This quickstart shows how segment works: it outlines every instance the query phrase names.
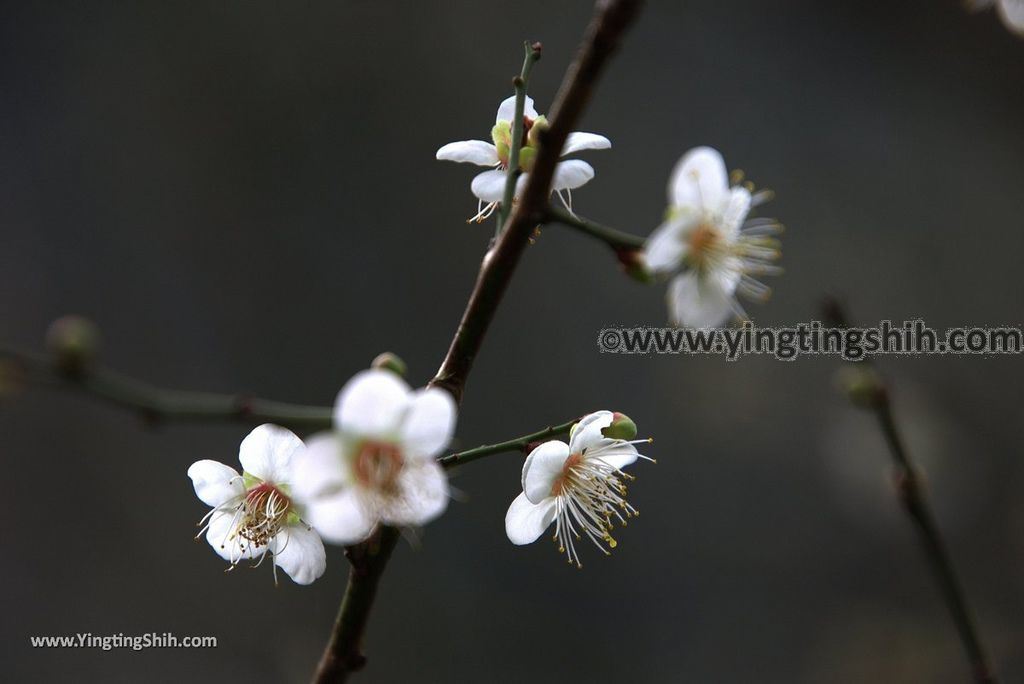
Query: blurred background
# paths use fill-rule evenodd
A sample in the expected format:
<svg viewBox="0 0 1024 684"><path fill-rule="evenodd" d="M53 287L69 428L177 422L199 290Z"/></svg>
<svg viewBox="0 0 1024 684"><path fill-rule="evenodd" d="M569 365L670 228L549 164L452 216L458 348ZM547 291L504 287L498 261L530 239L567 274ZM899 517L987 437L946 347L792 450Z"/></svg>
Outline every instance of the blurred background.
<svg viewBox="0 0 1024 684"><path fill-rule="evenodd" d="M0 340L39 349L48 322L65 313L81 313L99 323L105 363L156 384L330 405L342 383L384 349L403 356L417 385L431 377L446 349L494 226L464 223L477 209L468 187L475 168L433 160L446 141L488 137L497 103L509 94L526 38L545 43L531 91L546 112L591 12L590 2L491 1L411 2L330 1L9 3L0 10ZM638 464L630 499L643 513L608 559L586 548L582 572L568 567L549 542L516 548L504 537L503 513L519 491L520 458L510 453L457 471L458 501L391 561L369 630L362 682L964 682L969 677L956 637L910 528L887 487L888 457L870 415L855 413L834 390L838 360L600 355L594 339L602 325L665 323L664 291L623 278L604 246L551 226L528 251L475 366L460 415L457 447L510 437L602 407L634 417L659 464ZM769 304L748 307L760 326L811 321L825 292L844 293L859 323L922 317L931 325L1020 325L1024 134L1024 45L991 12L971 15L956 0L706 2L651 2L602 81L581 128L610 136L614 148L586 155L598 176L574 195L578 213L639 234L649 234L663 215L667 174L685 149L707 143L778 197L764 212L786 223L784 267ZM339 548L330 548L328 574L310 587L273 583L268 566L224 575L222 561L192 537L206 508L194 496L185 468L201 457L234 463L245 426L169 424L151 431L132 416L77 395L32 390L0 399L4 475L0 653L9 681L308 681L332 623L348 569ZM1004 681L1024 681L1024 416L1020 357L882 358L914 455L926 469L939 519ZM216 650L31 650L28 635L152 632L218 636Z"/></svg>

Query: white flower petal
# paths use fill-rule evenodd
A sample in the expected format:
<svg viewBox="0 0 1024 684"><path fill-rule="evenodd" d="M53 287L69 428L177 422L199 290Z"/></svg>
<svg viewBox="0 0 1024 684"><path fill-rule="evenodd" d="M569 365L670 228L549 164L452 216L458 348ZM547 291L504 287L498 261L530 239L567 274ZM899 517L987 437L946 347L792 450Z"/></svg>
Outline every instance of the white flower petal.
<svg viewBox="0 0 1024 684"><path fill-rule="evenodd" d="M1019 33L1024 34L1024 0L1000 0L998 6L998 11L1007 27Z"/></svg>
<svg viewBox="0 0 1024 684"><path fill-rule="evenodd" d="M497 111L496 118L496 122L505 121L511 122L514 117L516 96L511 96L502 101ZM524 106L524 116L534 120L539 115L534 107L534 100L530 97L526 95Z"/></svg>
<svg viewBox="0 0 1024 684"><path fill-rule="evenodd" d="M597 445L588 452L588 455L600 460L615 468L620 470L636 461L639 455L635 446L623 440L614 440L606 439L604 443Z"/></svg>
<svg viewBox="0 0 1024 684"><path fill-rule="evenodd" d="M351 484L352 480L349 463L345 456L346 443L334 432L323 432L310 438L304 450L298 454L293 463L292 489L295 497L301 504L320 498L328 497Z"/></svg>
<svg viewBox="0 0 1024 684"><path fill-rule="evenodd" d="M259 558L266 550L265 546L255 547L248 541L238 536L236 512L232 510L222 511L215 511L210 518L206 536L207 541L217 554L226 561L234 563L244 559L250 560Z"/></svg>
<svg viewBox="0 0 1024 684"><path fill-rule="evenodd" d="M398 491L397 496L382 501L381 518L384 523L395 525L423 525L440 516L447 507L449 499L449 488L447 478L442 467L432 460L419 463L406 463L398 477L397 485Z"/></svg>
<svg viewBox="0 0 1024 684"><path fill-rule="evenodd" d="M218 507L234 498L242 496L245 491L241 478L238 472L232 468L219 462L207 459L198 461L192 464L187 471L188 476L192 481L196 495L204 503L214 508Z"/></svg>
<svg viewBox="0 0 1024 684"><path fill-rule="evenodd" d="M734 240L738 237L741 228L751 208L751 196L749 191L745 188L738 186L731 188L728 203L721 224L721 230L724 238L730 241Z"/></svg>
<svg viewBox="0 0 1024 684"><path fill-rule="evenodd" d="M566 142L562 149L561 156L565 156L577 151L589 149L607 149L611 147L610 140L602 135L584 132L572 132L567 137Z"/></svg>
<svg viewBox="0 0 1024 684"><path fill-rule="evenodd" d="M453 398L447 391L436 388L425 388L413 393L409 409L401 430L401 441L405 458L420 459L428 459L437 456L451 441L455 427L457 410Z"/></svg>
<svg viewBox="0 0 1024 684"><path fill-rule="evenodd" d="M556 167L552 184L552 190L556 191L566 189L574 189L580 187L588 182L594 177L595 173L593 167L589 164L581 160L567 160L569 161L560 162Z"/></svg>
<svg viewBox="0 0 1024 684"><path fill-rule="evenodd" d="M549 496L555 482L562 474L565 462L571 454L569 446L560 440L551 440L540 445L531 452L524 463L522 474L522 482L523 490L529 500L534 503L538 503Z"/></svg>
<svg viewBox="0 0 1024 684"><path fill-rule="evenodd" d="M301 523L287 526L275 537L274 563L283 569L297 584L308 585L324 574L326 567L326 555L324 545L318 534Z"/></svg>
<svg viewBox="0 0 1024 684"><path fill-rule="evenodd" d="M577 423L573 426L570 436L569 447L570 453L580 453L585 449L596 445L607 439L601 431L611 425L614 419L613 412L606 410L601 410L586 415Z"/></svg>
<svg viewBox="0 0 1024 684"><path fill-rule="evenodd" d="M335 544L348 545L360 542L368 537L377 521L370 513L354 487L348 487L330 496L309 502L306 507L305 519L324 540Z"/></svg>
<svg viewBox="0 0 1024 684"><path fill-rule="evenodd" d="M407 384L393 372L381 369L369 369L356 374L338 394L334 415L336 428L344 434L358 437L387 440L396 438L402 421L409 406L411 391Z"/></svg>
<svg viewBox="0 0 1024 684"><path fill-rule="evenodd" d="M508 509L505 520L506 532L509 539L513 544L522 545L532 543L544 532L554 519L556 512L556 499L552 497L543 500L538 504L532 503L523 492L514 500Z"/></svg>
<svg viewBox="0 0 1024 684"><path fill-rule="evenodd" d="M668 301L671 320L675 325L696 328L719 326L727 320L732 312L732 296L735 288L731 291L722 288L713 280L699 278L693 271L677 276L668 286Z"/></svg>
<svg viewBox="0 0 1024 684"><path fill-rule="evenodd" d="M669 201L672 206L682 210L698 213L705 211L718 214L723 211L728 200L729 181L723 157L711 147L698 147L687 152L676 165L669 182Z"/></svg>
<svg viewBox="0 0 1024 684"><path fill-rule="evenodd" d="M643 257L647 268L653 273L663 275L677 271L681 266L688 247L686 238L691 229L697 225L697 220L694 216L689 218L670 219L659 226L647 239L644 246Z"/></svg>
<svg viewBox="0 0 1024 684"><path fill-rule="evenodd" d="M448 143L436 152L436 159L458 162L466 162L484 166L493 166L499 162L495 145L483 141L473 140Z"/></svg>
<svg viewBox="0 0 1024 684"><path fill-rule="evenodd" d="M292 432L282 427L270 424L263 424L254 429L242 442L240 446L239 459L244 471L262 480L274 483L289 483L291 479L291 465L294 455L304 448L302 441Z"/></svg>
<svg viewBox="0 0 1024 684"><path fill-rule="evenodd" d="M504 195L506 179L506 171L496 169L483 172L475 176L471 183L471 190L474 195L485 202L498 202L502 201Z"/></svg>
<svg viewBox="0 0 1024 684"><path fill-rule="evenodd" d="M530 176L529 172L521 172L517 179L516 186L514 192L514 199L519 199L523 192Z"/></svg>

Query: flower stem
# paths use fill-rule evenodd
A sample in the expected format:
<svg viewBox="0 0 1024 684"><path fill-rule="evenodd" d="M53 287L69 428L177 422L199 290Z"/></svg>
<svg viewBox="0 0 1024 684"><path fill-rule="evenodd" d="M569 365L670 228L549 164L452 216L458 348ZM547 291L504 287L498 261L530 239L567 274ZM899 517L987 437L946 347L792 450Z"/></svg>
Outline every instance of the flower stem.
<svg viewBox="0 0 1024 684"><path fill-rule="evenodd" d="M445 469L471 462L490 455L511 451L524 451L532 443L546 440L567 434L578 419L574 419L565 423L548 427L533 433L498 443L480 446L464 451L443 456L437 460Z"/></svg>
<svg viewBox="0 0 1024 684"><path fill-rule="evenodd" d="M498 227L496 237L501 233L509 216L514 198L514 192L520 172L519 166L520 152L522 144L524 124L525 103L530 73L535 62L539 61L542 51L541 44L527 41L523 44L525 53L521 73L512 80L515 90L515 112L511 127L511 136L509 148L509 161L503 198L498 214Z"/></svg>
<svg viewBox="0 0 1024 684"><path fill-rule="evenodd" d="M995 684L997 680L968 603L966 594L957 576L952 559L928 501L926 490L918 469L909 455L890 402L890 392L878 376L872 372L872 386L860 394L862 405L873 412L878 422L890 452L894 468L894 479L899 498L918 535L927 560L957 631L970 666L973 679L977 684ZM830 299L825 305L824 318L834 327L849 328L845 312L839 302ZM860 364L868 364L871 360L863 360Z"/></svg>
<svg viewBox="0 0 1024 684"><path fill-rule="evenodd" d="M546 209L545 223L559 223L577 230L606 244L616 253L640 250L646 242L643 238L608 227L579 216L561 207L551 205Z"/></svg>
<svg viewBox="0 0 1024 684"><path fill-rule="evenodd" d="M76 373L61 372L48 355L5 348L0 350L0 359L12 366L17 379L22 377L31 384L66 388L80 391L119 407L135 412L148 423L157 423L167 420L190 421L206 421L229 420L252 424L268 422L297 429L315 430L330 427L332 408L293 404L241 395L172 390L155 386L101 366L87 367Z"/></svg>

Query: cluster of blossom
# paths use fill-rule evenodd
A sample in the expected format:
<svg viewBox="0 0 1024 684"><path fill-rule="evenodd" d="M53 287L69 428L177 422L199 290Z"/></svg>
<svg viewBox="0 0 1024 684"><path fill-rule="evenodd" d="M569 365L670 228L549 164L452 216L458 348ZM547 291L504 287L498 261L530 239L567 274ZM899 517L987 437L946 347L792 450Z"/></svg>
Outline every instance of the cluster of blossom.
<svg viewBox="0 0 1024 684"><path fill-rule="evenodd" d="M325 573L326 557L323 540L347 546L367 539L378 524L406 527L423 525L444 513L449 497L448 479L437 460L451 441L456 421L456 407L448 392L430 387L414 391L393 371L372 368L355 375L337 395L333 430L310 437L305 443L288 429L268 424L257 427L242 441L239 456L242 472L214 460L199 460L187 470L199 499L212 508L200 523L210 546L233 567L245 559L258 565L270 554L275 572L279 566L298 584L309 584ZM505 520L509 539L517 544L531 543L555 520L557 540L572 562L580 563L573 541L581 533L599 545L615 546L610 534L612 518L623 520L636 512L625 500L625 467L641 457L632 442L615 436L636 427L622 415L600 410L581 419L572 432L569 445L559 441L544 442L530 453L523 468L523 494L514 501Z"/></svg>
<svg viewBox="0 0 1024 684"><path fill-rule="evenodd" d="M735 295L740 294L753 299L764 299L771 291L755 277L780 273L780 269L772 263L781 255L774 235L782 230L777 220L749 217L751 210L771 197L768 191L753 192L753 184L743 184L740 172L730 178L721 154L707 146L686 152L671 175L668 191L669 205L664 222L651 234L639 256L642 268L657 279L668 279L669 317L675 325L691 327L716 327L732 316L747 318ZM508 170L510 132L516 99L512 96L500 103L492 133L493 144L474 139L446 144L435 153L438 159L494 167L474 177L470 188L479 201L479 210L471 220L481 220L490 215L501 201ZM538 132L548 124L546 118L538 114L531 98L525 100L520 169L513 198L517 198L535 161ZM571 191L587 183L596 173L591 165L580 160L560 161L555 170L552 190L571 212ZM561 156L584 150L609 148L612 144L606 137L591 133L576 132L569 134Z"/></svg>
<svg viewBox="0 0 1024 684"><path fill-rule="evenodd" d="M411 389L396 372L378 367L355 375L339 393L334 409L332 430L303 440L284 428L268 424L258 427L240 444L241 473L217 461L200 460L188 470L198 497L212 508L201 522L208 543L233 568L244 559L259 564L269 555L296 583L309 584L325 572L326 556L322 540L345 546L366 540L378 525L405 527L424 525L444 513L449 497L448 479L437 459L446 451L455 430L457 408L450 394L438 388ZM669 316L675 324L696 327L717 326L731 316L746 317L736 295L761 298L769 292L754 276L777 273L778 244L773 235L782 228L774 219L749 219L750 210L771 196L742 182L742 173L730 177L720 154L707 146L686 152L671 175L667 216L635 255L651 278L668 280ZM577 542L587 539L607 554L617 543L611 534L614 524L623 524L638 511L626 500L627 467L640 458L635 424L622 414L601 410L582 417L570 430L569 441L547 440L529 452L522 470L522 492L512 503L505 518L506 534L515 545L533 543L554 523L554 541L572 564L581 565ZM474 140L450 143L437 151L437 158L492 167L473 178L471 189L480 202L473 220L482 221L503 202L511 151L515 98L508 98L499 107L490 142ZM540 133L548 123L525 97L522 141L518 141L519 176L512 196L516 201L535 163ZM587 183L596 173L590 164L576 159L558 162L551 190L572 212L571 191ZM570 133L560 156L584 150L610 148L610 141L600 134Z"/></svg>

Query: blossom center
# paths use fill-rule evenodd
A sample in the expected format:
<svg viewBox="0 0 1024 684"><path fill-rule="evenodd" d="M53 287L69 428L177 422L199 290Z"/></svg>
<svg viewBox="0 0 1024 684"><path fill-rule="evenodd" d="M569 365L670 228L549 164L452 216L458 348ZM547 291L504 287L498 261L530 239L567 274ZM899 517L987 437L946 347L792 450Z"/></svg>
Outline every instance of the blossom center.
<svg viewBox="0 0 1024 684"><path fill-rule="evenodd" d="M551 493L552 496L561 496L567 487L571 485L572 472L574 468L579 465L583 458L582 453L573 453L566 460L561 474L557 477L552 486Z"/></svg>
<svg viewBox="0 0 1024 684"><path fill-rule="evenodd" d="M255 547L266 546L277 534L286 522L292 507L291 499L274 485L267 482L262 482L247 491L241 505L238 535L249 542Z"/></svg>
<svg viewBox="0 0 1024 684"><path fill-rule="evenodd" d="M537 151L536 133L547 124L545 117L541 116L534 119L524 115L522 134L519 144L519 170L526 172L532 170ZM512 142L512 122L501 120L492 128L492 138L501 167L506 170L509 166Z"/></svg>
<svg viewBox="0 0 1024 684"><path fill-rule="evenodd" d="M366 441L360 445L355 458L354 468L356 480L364 487L388 493L394 493L397 489L397 481L403 466L403 460L402 453L396 445L384 442Z"/></svg>
<svg viewBox="0 0 1024 684"><path fill-rule="evenodd" d="M713 224L707 221L703 221L685 238L688 247L687 258L698 271L703 270L713 258L713 255L721 248L721 237Z"/></svg>
<svg viewBox="0 0 1024 684"><path fill-rule="evenodd" d="M625 526L627 518L637 515L637 510L625 500L627 490L625 480L633 478L607 462L584 452L572 453L566 460L562 472L552 485L551 494L556 500L555 518L556 528L554 539L559 545L559 551L567 553L569 562L581 567L575 541L585 536L606 554L618 544L611 534L613 517Z"/></svg>

